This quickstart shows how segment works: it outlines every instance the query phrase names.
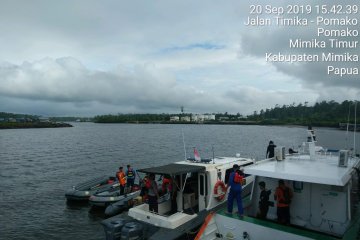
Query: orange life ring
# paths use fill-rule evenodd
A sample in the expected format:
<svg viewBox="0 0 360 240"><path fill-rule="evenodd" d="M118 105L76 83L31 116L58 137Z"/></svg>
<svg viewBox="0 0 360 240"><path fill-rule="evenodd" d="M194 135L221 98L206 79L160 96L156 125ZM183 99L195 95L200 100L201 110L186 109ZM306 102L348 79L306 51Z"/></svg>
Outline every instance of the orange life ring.
<svg viewBox="0 0 360 240"><path fill-rule="evenodd" d="M224 182L223 182L219 180L218 180L215 185L214 187L214 191L215 197L218 201L220 201L224 200L227 190L226 186L225 186ZM219 193L219 186L221 189L221 193Z"/></svg>

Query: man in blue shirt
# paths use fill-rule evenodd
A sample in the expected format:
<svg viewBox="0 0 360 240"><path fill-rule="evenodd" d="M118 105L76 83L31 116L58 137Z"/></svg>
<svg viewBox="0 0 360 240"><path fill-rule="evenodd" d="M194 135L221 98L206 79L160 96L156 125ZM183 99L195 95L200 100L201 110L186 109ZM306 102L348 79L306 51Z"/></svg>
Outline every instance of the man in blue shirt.
<svg viewBox="0 0 360 240"><path fill-rule="evenodd" d="M239 166L236 164L234 164L233 168L233 172L231 173L229 177L228 186L230 186L230 190L228 196L227 204L227 208L228 214L232 214L233 207L233 203L236 198L237 203L239 217L243 217L243 211L242 200L241 196L242 190L241 182L234 181L235 175L237 170L239 170Z"/></svg>
<svg viewBox="0 0 360 240"><path fill-rule="evenodd" d="M126 174L127 182L127 192L131 192L132 190L132 188L134 184L136 176L136 172L135 169L131 168L131 166L129 165L127 165L127 170L125 176Z"/></svg>

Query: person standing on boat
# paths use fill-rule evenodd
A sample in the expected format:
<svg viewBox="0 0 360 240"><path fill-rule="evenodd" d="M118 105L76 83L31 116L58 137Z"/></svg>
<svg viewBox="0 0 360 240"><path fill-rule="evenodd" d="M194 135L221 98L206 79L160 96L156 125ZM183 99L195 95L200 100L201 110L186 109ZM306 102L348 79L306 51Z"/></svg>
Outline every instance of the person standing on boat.
<svg viewBox="0 0 360 240"><path fill-rule="evenodd" d="M158 202L159 196L157 184L155 180L155 174L151 173L149 176L150 185L148 189L148 195L149 211L153 211L157 213L158 213Z"/></svg>
<svg viewBox="0 0 360 240"><path fill-rule="evenodd" d="M228 214L232 214L234 200L236 199L238 209L238 213L239 217L243 217L243 210L241 194L242 192L242 187L241 183L243 179L243 178L237 171L239 170L239 166L235 163L233 166L233 171L234 172L230 173L228 184L228 188L230 185L230 190L228 196L227 204L227 208Z"/></svg>
<svg viewBox="0 0 360 240"><path fill-rule="evenodd" d="M266 187L266 185L264 181L260 181L262 182L259 182L259 186L261 191L260 196L259 206L259 210L258 217L262 219L266 219L267 214L269 209L269 197L271 193L271 190L267 190Z"/></svg>
<svg viewBox="0 0 360 240"><path fill-rule="evenodd" d="M284 180L280 179L278 183L278 187L276 189L274 196L274 198L277 202L277 212L278 222L280 223L289 225L290 223L290 206L291 200L293 196L292 190L287 186L285 185Z"/></svg>
<svg viewBox="0 0 360 240"><path fill-rule="evenodd" d="M135 169L131 168L131 166L129 165L127 165L127 169L126 173L127 185L126 183L127 188L127 192L131 192L132 190L132 186L133 188L135 180L136 176L136 172Z"/></svg>
<svg viewBox="0 0 360 240"><path fill-rule="evenodd" d="M120 186L120 195L123 195L124 193L124 191L126 183L126 177L124 172L123 171L123 167L119 167L119 171L116 174L116 176L119 182Z"/></svg>
<svg viewBox="0 0 360 240"><path fill-rule="evenodd" d="M268 147L267 146L266 158L273 158L275 154L274 155L276 145L275 145L273 141L270 141Z"/></svg>

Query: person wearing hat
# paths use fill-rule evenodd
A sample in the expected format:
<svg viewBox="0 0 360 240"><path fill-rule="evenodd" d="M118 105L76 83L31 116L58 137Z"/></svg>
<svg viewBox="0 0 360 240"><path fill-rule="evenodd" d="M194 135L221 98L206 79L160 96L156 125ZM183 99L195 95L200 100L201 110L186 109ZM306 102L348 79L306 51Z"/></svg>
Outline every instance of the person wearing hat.
<svg viewBox="0 0 360 240"><path fill-rule="evenodd" d="M269 209L269 197L271 193L271 190L267 190L266 187L266 185L264 181L260 181L262 182L259 182L259 186L261 191L260 195L259 206L259 212L256 216L262 219L266 219L267 214Z"/></svg>
<svg viewBox="0 0 360 240"><path fill-rule="evenodd" d="M234 172L230 173L228 184L227 187L231 186L230 187L227 203L227 212L228 214L232 214L233 207L233 203L235 199L236 199L238 210L238 215L239 217L243 217L244 212L243 211L242 200L241 196L242 190L241 182L234 181L235 175L237 171L238 169L239 171L239 166L236 164L234 164L233 167L233 171Z"/></svg>
<svg viewBox="0 0 360 240"><path fill-rule="evenodd" d="M266 158L273 158L275 154L275 150L276 146L273 141L270 141L268 147L267 146Z"/></svg>

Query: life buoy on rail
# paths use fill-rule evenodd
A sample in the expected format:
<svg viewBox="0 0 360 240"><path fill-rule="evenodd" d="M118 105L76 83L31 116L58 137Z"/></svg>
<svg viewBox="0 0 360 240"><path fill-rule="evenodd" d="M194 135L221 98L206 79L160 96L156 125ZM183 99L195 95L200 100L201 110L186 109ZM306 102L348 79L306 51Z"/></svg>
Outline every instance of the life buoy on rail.
<svg viewBox="0 0 360 240"><path fill-rule="evenodd" d="M215 198L219 201L220 201L224 200L227 190L227 189L223 181L218 180L215 185L214 188L214 192ZM220 187L220 192L219 190Z"/></svg>

